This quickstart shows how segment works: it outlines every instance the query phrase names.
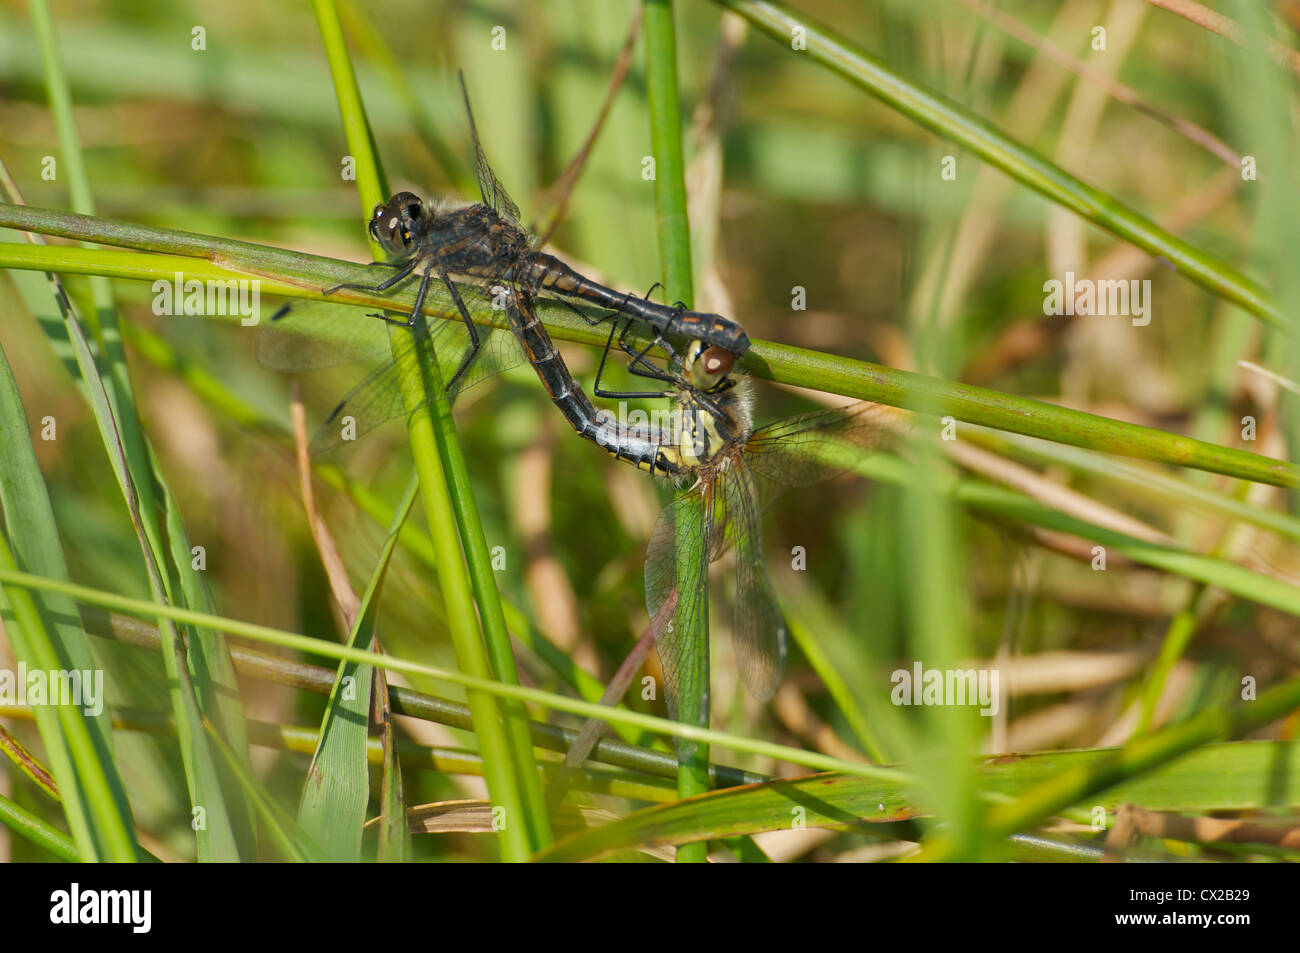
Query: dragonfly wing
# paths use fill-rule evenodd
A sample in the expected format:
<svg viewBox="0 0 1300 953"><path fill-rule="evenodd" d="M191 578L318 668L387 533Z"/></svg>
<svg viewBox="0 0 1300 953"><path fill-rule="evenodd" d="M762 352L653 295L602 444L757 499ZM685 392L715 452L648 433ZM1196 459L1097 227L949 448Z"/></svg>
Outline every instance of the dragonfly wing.
<svg viewBox="0 0 1300 953"><path fill-rule="evenodd" d="M519 222L520 214L519 210L493 172L482 149L477 132L467 91L462 74L457 74L465 104L471 139L475 154L476 172L481 194L482 202L503 217L513 222Z"/></svg>
<svg viewBox="0 0 1300 953"><path fill-rule="evenodd" d="M849 467L853 452L868 453L891 441L903 417L902 411L865 400L845 407L821 410L784 419L756 430L746 443L744 458L756 474L783 486L802 486L828 479L844 471Z"/></svg>
<svg viewBox="0 0 1300 953"><path fill-rule="evenodd" d="M370 315L367 309L323 301L314 302L298 301L287 306L259 327L255 344L257 359L263 366L282 371L306 371L353 363L373 363L381 360L389 351L385 322Z"/></svg>
<svg viewBox="0 0 1300 953"><path fill-rule="evenodd" d="M406 409L398 365L415 346L416 342L411 332L395 328L393 342L386 344L388 355L382 366L350 391L329 416L314 438L311 447L313 454L324 454L395 417L403 415ZM448 398L453 401L460 393L493 375L525 361L524 353L510 333L479 327L480 349L462 376L448 390ZM471 340L463 324L449 321L437 321L430 333L444 387L451 380L471 348Z"/></svg>
<svg viewBox="0 0 1300 953"><path fill-rule="evenodd" d="M480 327L476 330L480 339L479 351L460 378L448 387L448 398L453 401L461 393L495 375L525 362L527 357L511 332ZM467 333L460 333L453 338L449 336L445 346L442 340L437 341L437 355L442 379L445 385L451 381L472 344Z"/></svg>
<svg viewBox="0 0 1300 953"><path fill-rule="evenodd" d="M377 426L403 413L404 405L400 379L397 366L393 363L388 363L373 372L351 390L334 409L312 439L310 451L313 456L322 456L335 450L345 443L358 438Z"/></svg>
<svg viewBox="0 0 1300 953"><path fill-rule="evenodd" d="M724 470L718 491L720 503L729 515L730 530L729 539L735 550L737 570L733 632L733 644L740 673L747 686L759 700L766 701L774 694L782 678L787 653L788 631L784 617L776 601L763 553L761 526L761 512L753 476L742 462Z"/></svg>
<svg viewBox="0 0 1300 953"><path fill-rule="evenodd" d="M697 489L680 496L662 510L650 538L645 569L646 600L665 682L665 698L670 715L677 720L682 709L679 700L686 693L702 702L699 711L708 712L708 685L682 684L683 676L695 668L686 664L691 641L684 635L694 632L707 608L707 555L703 534L699 532L701 498ZM690 585L685 584L687 575L695 577Z"/></svg>

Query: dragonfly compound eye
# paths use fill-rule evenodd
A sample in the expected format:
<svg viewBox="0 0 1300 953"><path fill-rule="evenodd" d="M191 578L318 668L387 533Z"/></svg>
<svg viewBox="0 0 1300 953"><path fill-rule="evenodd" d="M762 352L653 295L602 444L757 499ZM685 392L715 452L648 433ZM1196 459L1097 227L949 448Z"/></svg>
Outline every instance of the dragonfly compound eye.
<svg viewBox="0 0 1300 953"><path fill-rule="evenodd" d="M375 208L369 227L370 234L387 253L395 255L405 255L410 252L412 244L411 223L423 216L423 202L411 192L402 192L394 195L385 203Z"/></svg>
<svg viewBox="0 0 1300 953"><path fill-rule="evenodd" d="M719 346L712 346L705 351L701 357L701 362L704 373L710 377L720 377L729 373L734 366L735 358L731 352Z"/></svg>
<svg viewBox="0 0 1300 953"><path fill-rule="evenodd" d="M402 218L407 222L415 221L423 217L424 211L423 202L417 198L414 197L402 207Z"/></svg>

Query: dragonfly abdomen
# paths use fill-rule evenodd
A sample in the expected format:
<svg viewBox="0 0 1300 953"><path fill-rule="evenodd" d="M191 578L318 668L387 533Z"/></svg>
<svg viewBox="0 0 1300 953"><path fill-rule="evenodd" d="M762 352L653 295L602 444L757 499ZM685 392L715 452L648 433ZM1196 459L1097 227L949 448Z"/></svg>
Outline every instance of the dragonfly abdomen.
<svg viewBox="0 0 1300 953"><path fill-rule="evenodd" d="M607 412L603 412L593 420L589 431L581 434L615 458L654 475L675 475L678 471L671 460L666 458L657 433L651 433L648 437L624 432Z"/></svg>
<svg viewBox="0 0 1300 953"><path fill-rule="evenodd" d="M691 311L681 307L670 307L644 297L616 291L585 277L554 256L540 252L531 256L528 277L533 288L577 299L646 323L658 333L679 334L684 337L701 339L712 345L720 346L739 357L746 352L750 344L747 334L740 325L721 315Z"/></svg>

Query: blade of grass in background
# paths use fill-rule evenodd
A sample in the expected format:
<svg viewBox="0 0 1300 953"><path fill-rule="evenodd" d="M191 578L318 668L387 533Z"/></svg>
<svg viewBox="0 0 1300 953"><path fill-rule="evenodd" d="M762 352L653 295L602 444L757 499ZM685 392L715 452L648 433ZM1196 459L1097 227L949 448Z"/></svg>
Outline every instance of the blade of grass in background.
<svg viewBox="0 0 1300 953"><path fill-rule="evenodd" d="M338 666L330 668L289 660L257 650L236 647L233 653L238 672L258 680L328 697L333 687ZM590 759L646 776L659 794L648 800L663 800L659 779L676 779L676 759L660 751L633 747L608 738L598 739ZM466 731L473 730L471 713L466 705L399 686L389 686L388 697L392 712ZM82 614L88 632L96 637L157 652L162 644L155 626L87 607ZM318 733L312 729L276 728L264 722L257 744L271 744L310 755L315 751ZM561 753L571 750L580 733L543 722L529 722L531 736L536 746ZM113 726L148 731L174 729L168 716L114 707ZM766 780L762 775L713 764L710 774L715 787L736 786ZM398 743L405 756L416 749L424 756L421 765L430 767L429 748ZM461 752L454 756L463 765L477 765L476 773L481 774L481 758ZM0 704L0 712L30 719L30 709ZM369 757L376 764L382 759L382 745L372 740ZM452 758L443 748L437 757Z"/></svg>
<svg viewBox="0 0 1300 953"><path fill-rule="evenodd" d="M690 304L694 295L685 183L685 167L677 74L677 54L673 0L643 0L646 78L651 140L655 165L654 190L657 227L666 300ZM706 518L703 510L693 513L682 507L676 524L678 600L684 601L684 593L702 592L695 631L677 634L686 646L679 676L678 716L687 724L709 725L709 623L707 574L709 545L705 544L703 560L687 541L698 537ZM708 790L709 748L699 744L682 763L678 791L684 799ZM678 862L704 862L707 857L707 844L695 844L678 850ZM702 507L713 505L702 495Z"/></svg>
<svg viewBox="0 0 1300 953"><path fill-rule="evenodd" d="M413 849L405 805L405 785L400 754L402 743L398 741L396 727L389 704L387 676L382 669L376 669L374 691L376 695L375 720L379 722L382 757L379 828L376 856L379 863L404 863L413 860Z"/></svg>
<svg viewBox="0 0 1300 953"><path fill-rule="evenodd" d="M323 862L326 858L308 835L266 790L256 777L247 772L247 767L227 745L209 722L203 722L213 747L246 793L250 807L262 821L272 842L277 846L285 859L294 862Z"/></svg>
<svg viewBox="0 0 1300 953"><path fill-rule="evenodd" d="M337 7L347 34L362 51L365 57L379 68L401 106L407 121L420 137L458 191L464 195L472 194L475 187L471 172L462 157L453 150L439 132L436 125L416 95L410 80L409 64L400 63L364 9L353 0L344 0Z"/></svg>
<svg viewBox="0 0 1300 953"><path fill-rule="evenodd" d="M297 820L331 860L347 862L360 861L363 831L370 795L367 757L374 668L345 660L340 665L320 727L319 742L306 775ZM400 533L418 492L418 478L413 472L407 490L397 507L385 541L346 642L348 646L375 648L375 623L384 579Z"/></svg>
<svg viewBox="0 0 1300 953"><path fill-rule="evenodd" d="M904 620L903 668L919 665L928 672L955 672L973 655L970 571L964 537L969 523L959 502L945 490L940 446L927 437L943 427L938 420L918 420L910 442L913 479L903 484L900 514ZM967 698L964 705L943 697L937 703L924 705L911 725L908 765L921 776L935 820L927 835L939 827L956 846L955 855L965 862L983 861L985 845L979 827L978 782L968 753L978 750L984 726ZM910 274L904 277L904 324L918 368L947 369L959 366L957 336L947 333L939 320L938 295L928 294ZM903 239L918 262L938 260L946 273L956 229L942 220ZM919 206L924 205L942 183L917 169L911 186Z"/></svg>
<svg viewBox="0 0 1300 953"><path fill-rule="evenodd" d="M1300 486L1300 468L1290 462L1011 394L808 349L756 339L741 368L756 377L882 403L1072 445L1281 486ZM0 266L172 281L178 268L199 279L225 280L246 277L248 273L185 259L125 252L0 243ZM364 279L368 273L357 265L259 246L251 247L249 271L265 275L269 268L300 281L314 273L313 285ZM550 333L561 339L603 347L607 334L559 305L542 304L540 312ZM0 205L0 224L58 234L96 232L92 220L80 220L75 228L55 224L62 216L47 211ZM353 291L337 295L339 300L383 308L400 302L409 308L413 292L392 299ZM320 299L321 292L285 282L264 281L263 293ZM186 246L201 244L202 236L151 229ZM494 327L508 326L505 317L483 314L481 323ZM643 346L649 342L633 333L628 340ZM120 234L106 222L100 228L109 234Z"/></svg>
<svg viewBox="0 0 1300 953"><path fill-rule="evenodd" d="M1288 321L1283 330L1295 331L1300 317L1300 271L1295 267L1293 253L1300 244L1300 193L1290 172L1294 167L1296 142L1293 84L1280 82L1267 46L1274 42L1269 34L1275 24L1267 9L1258 4L1232 0L1229 6L1245 32L1245 47L1223 44L1230 75L1241 78L1242 88L1230 116L1253 145L1261 170L1277 170L1279 174L1260 174L1255 220L1255 247L1268 251L1275 294ZM1293 380L1300 380L1300 335L1272 334L1262 350L1269 361ZM1300 444L1300 399L1285 389L1275 391L1286 440L1293 453ZM1300 505L1300 494L1292 493L1292 506Z"/></svg>
<svg viewBox="0 0 1300 953"><path fill-rule="evenodd" d="M457 438L436 360L422 367L419 354L431 352L432 344L424 326L416 330L418 347L397 353L414 459L419 474L425 512L439 557L440 578L458 660L467 672L486 679L496 666L498 678L507 679L514 673L509 642L481 530L476 538L468 521L476 521L473 500ZM502 809L505 821L500 831L503 859L520 861L550 839L549 825L521 708L507 705L505 712L492 696L470 695L494 804ZM372 138L335 7L329 0L314 0L313 6L335 84L345 135L354 159L363 208L383 202L385 192ZM489 646L486 654L474 608L476 596ZM407 333L405 329L389 327L390 336ZM472 561L467 575L465 559Z"/></svg>
<svg viewBox="0 0 1300 953"><path fill-rule="evenodd" d="M939 93L903 78L879 59L809 19L801 17L768 0L714 0L742 16L790 50L796 40L805 45L798 52L882 100L886 105L944 138L961 145L1049 199L1169 263L1201 287L1232 302L1274 326L1285 327L1283 313L1260 285L1219 259L1190 245L1101 191L1081 181L977 115Z"/></svg>
<svg viewBox="0 0 1300 953"><path fill-rule="evenodd" d="M791 829L791 804L803 805L807 827L835 827L846 825L869 834L875 827L882 835L916 814L916 805L905 800L897 787L887 782L822 774L709 793L690 802L670 803L637 811L609 825L567 837L537 859L552 862L586 861L619 849L687 843L702 837L720 837ZM1295 801L1299 794L1295 766L1300 758L1300 742L1215 743L1140 775L1117 779L1101 793L1098 803L1112 810L1127 800L1150 806L1154 810L1193 812L1260 809ZM1021 794L1055 774L1085 773L1105 763L1113 754L1112 750L1051 752L987 761L978 770L982 785L1006 798ZM1284 789L1278 789L1278 778L1284 779Z"/></svg>
<svg viewBox="0 0 1300 953"><path fill-rule="evenodd" d="M862 777L900 779L907 776L894 769L862 764L810 751L685 724L637 712L601 705L527 687L510 685L456 671L419 663L238 620L210 616L190 610L126 597L100 590L0 567L0 582L41 591L57 591L83 603L100 606L142 618L153 619L166 618L190 624L218 627L231 635L335 660L350 660L446 682L472 690L564 711L582 717L630 725L664 735L710 745L724 746L763 757L802 765L817 770L831 770ZM565 740L565 746L573 744L573 734Z"/></svg>
<svg viewBox="0 0 1300 953"><path fill-rule="evenodd" d="M0 794L0 821L17 834L54 855L57 859L74 863L81 859L76 845L73 840L38 816L28 811L8 798Z"/></svg>
<svg viewBox="0 0 1300 953"><path fill-rule="evenodd" d="M41 704L35 708L37 722L61 797L68 824L82 860L133 861L138 850L128 800L114 761L112 736L105 712L90 716L79 706ZM0 561L8 568L20 568L63 581L69 578L53 513L27 429L25 413L5 355L0 348L0 464L0 506L3 510L5 534L0 534ZM48 672L84 672L88 678L97 670L72 600L52 592L36 594L0 587L0 623L18 661L33 669ZM10 551L4 535L14 539L15 552Z"/></svg>
<svg viewBox="0 0 1300 953"><path fill-rule="evenodd" d="M107 451L139 540L153 598L179 603L185 594L198 598L198 608L207 609L204 588L191 571L191 548L173 508L167 507L172 552L168 551L157 516L161 508L155 493L167 500L171 495L159 478L140 424L117 326L116 308L108 279L96 276L91 283L95 314L90 324L97 347L95 354L84 340L75 311L64 297L64 325ZM164 639L173 641L172 650L164 653L178 723L186 727L179 736L196 821L194 825L200 860L233 860L256 853L250 812L238 802L227 804L237 785L214 763L198 720L200 708L193 682L212 706L210 714L226 737L243 741L242 710L218 699L239 696L224 641L196 639L193 657L168 622L162 626ZM31 12L44 63L46 87L59 139L74 208L84 214L93 214L91 192L50 11L44 0L32 0ZM101 376L98 361L103 360L106 372ZM179 553L181 565L171 561Z"/></svg>
<svg viewBox="0 0 1300 953"><path fill-rule="evenodd" d="M1108 752L1093 763L1054 775L1036 785L1012 802L990 809L983 822L990 837L1003 837L1106 790L1119 781L1146 773L1199 747L1223 739L1240 737L1289 714L1300 706L1300 680L1292 679L1262 693L1256 699L1242 702L1230 708L1215 708L1198 713L1185 721L1141 737L1120 749ZM923 849L923 860L944 860L956 855L956 846L948 838L936 838Z"/></svg>

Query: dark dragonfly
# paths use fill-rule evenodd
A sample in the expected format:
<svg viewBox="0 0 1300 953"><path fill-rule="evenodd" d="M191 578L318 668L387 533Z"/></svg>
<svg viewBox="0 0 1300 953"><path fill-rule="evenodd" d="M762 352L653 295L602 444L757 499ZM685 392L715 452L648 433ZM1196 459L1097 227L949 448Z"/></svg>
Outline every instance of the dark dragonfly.
<svg viewBox="0 0 1300 953"><path fill-rule="evenodd" d="M414 309L407 324L416 323L430 281L436 276L456 298L450 275L470 276L508 285L533 298L542 293L588 303L607 312L646 323L656 334L651 345L635 354L622 335L619 342L633 357L635 366L649 376L655 376L655 368L643 359L656 344L675 357L666 335L674 335L726 349L739 359L749 348L749 339L741 325L720 315L689 310L682 305L667 306L633 294L618 292L583 276L556 257L537 249L537 240L521 226L519 210L493 172L482 149L462 75L458 74L473 148L481 202L470 205L427 204L412 192L399 192L374 209L368 231L388 254L400 260L396 272L375 286L339 285L383 292L412 275L424 264ZM477 340L473 322L462 308L462 317L476 345ZM474 358L474 348L465 357L465 365Z"/></svg>
<svg viewBox="0 0 1300 953"><path fill-rule="evenodd" d="M612 342L619 315L646 321L656 333L650 345L638 351L626 343L626 325L618 342L632 358L632 372L680 386L680 374L645 360L657 342L670 358L670 368L682 364L663 334L692 334L715 343L713 352L736 356L748 348L748 337L740 326L720 316L667 307L637 296L616 292L581 276L553 256L538 251L519 221L518 209L492 171L482 151L462 77L461 84L475 156L481 203L458 206L428 206L410 192L400 192L375 209L368 228L373 238L400 262L384 264L397 270L378 285L347 284L328 289L327 294L348 287L384 294L418 272L419 282L409 318L378 315L390 324L417 328L423 315L458 316L460 324L439 320L430 331L450 397L499 370L529 359L551 398L580 435L620 456L630 451L639 462L649 451L634 440L623 440L598 419L593 405L573 380L535 312L535 297L545 290L597 305L615 313ZM359 323L364 310L340 305L316 304L282 308L259 337L258 354L265 365L286 370L306 370L356 360L387 362L390 346ZM314 451L326 451L405 410L396 364L382 367L345 397L326 421L313 443ZM504 309L520 350L511 336L478 329L471 314ZM630 397L642 394L602 390L598 374L596 386L599 396ZM411 341L396 341L398 351L413 346Z"/></svg>
<svg viewBox="0 0 1300 953"><path fill-rule="evenodd" d="M678 391L674 436L659 432L650 435L657 447L650 471L692 484L660 513L648 545L644 579L647 606L664 675L666 700L672 717L695 723L708 712L708 679L697 685L692 674L708 668L689 664L690 638L707 610L707 567L731 548L735 548L736 582L732 636L739 671L748 688L762 701L772 697L781 679L787 652L788 628L775 598L762 547L760 479L778 488L803 486L832 477L848 468L848 453L874 450L893 435L902 412L869 401L803 414L753 429L748 379L741 380L706 402L700 396L718 382L704 361L713 356L703 342L692 342L685 355L685 371L691 385Z"/></svg>
<svg viewBox="0 0 1300 953"><path fill-rule="evenodd" d="M598 412L572 376L534 310L531 298L499 286L490 289L491 301L481 289L461 285L456 302L442 289L430 290L424 304L426 314L442 317L429 329L442 378L448 381L449 400L490 376L529 361L548 394L576 432L616 457L643 469L651 469L657 448L648 438L622 432L610 412ZM414 332L367 318L363 308L331 304L322 308L314 305L286 312L283 318L263 328L257 339L257 357L264 366L291 371L309 371L353 362L378 366L342 398L317 431L309 448L314 456L325 455L382 423L407 413L400 368L419 342ZM478 357L465 373L456 374L473 346L454 317L461 307L480 316L490 309L504 309L512 331L479 329Z"/></svg>

